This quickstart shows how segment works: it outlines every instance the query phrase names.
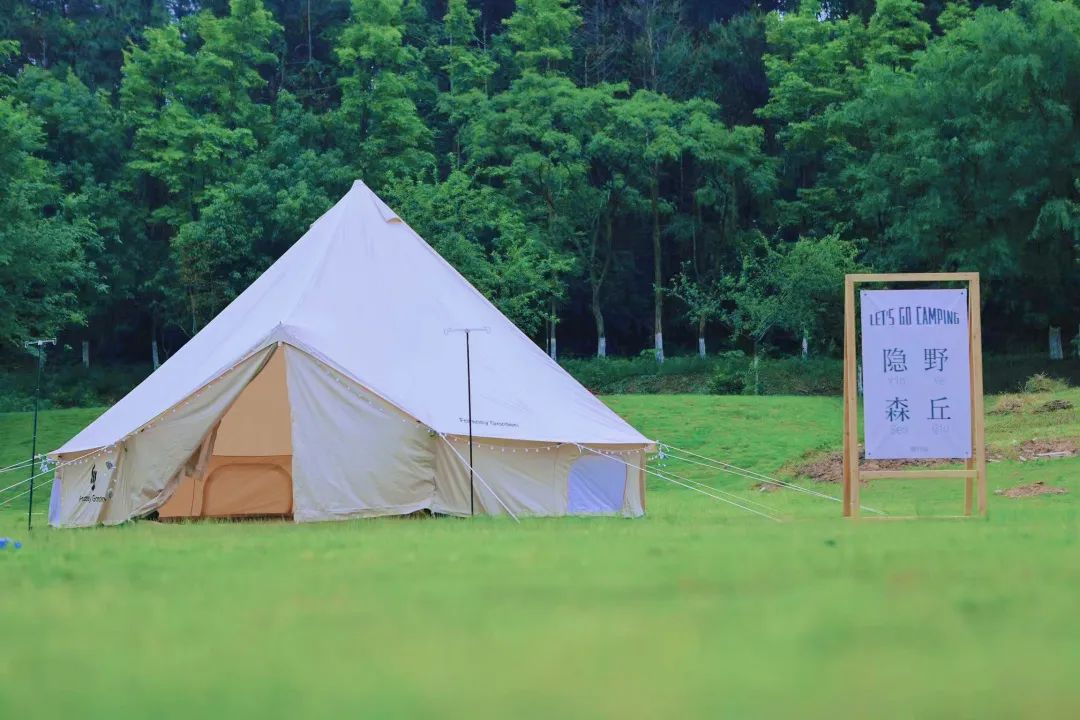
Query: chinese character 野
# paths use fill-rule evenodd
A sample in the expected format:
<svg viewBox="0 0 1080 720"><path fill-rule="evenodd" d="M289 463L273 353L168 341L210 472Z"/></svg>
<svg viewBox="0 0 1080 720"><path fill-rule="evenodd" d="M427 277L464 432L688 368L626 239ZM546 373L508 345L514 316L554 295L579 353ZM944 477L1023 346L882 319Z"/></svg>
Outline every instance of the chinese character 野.
<svg viewBox="0 0 1080 720"><path fill-rule="evenodd" d="M943 371L945 362L948 360L946 348L926 348L924 351L924 370L928 371L936 369L940 372Z"/></svg>
<svg viewBox="0 0 1080 720"><path fill-rule="evenodd" d="M908 400L897 397L888 402L887 413L887 419L892 422L903 422L908 420L910 416L908 408Z"/></svg>
<svg viewBox="0 0 1080 720"><path fill-rule="evenodd" d="M948 397L940 397L942 398L930 399L930 420L947 420L951 419L951 416L947 416L946 413L950 406L946 404Z"/></svg>
<svg viewBox="0 0 1080 720"><path fill-rule="evenodd" d="M905 372L907 369L905 352L900 348L885 348L883 351L883 362L884 372Z"/></svg>

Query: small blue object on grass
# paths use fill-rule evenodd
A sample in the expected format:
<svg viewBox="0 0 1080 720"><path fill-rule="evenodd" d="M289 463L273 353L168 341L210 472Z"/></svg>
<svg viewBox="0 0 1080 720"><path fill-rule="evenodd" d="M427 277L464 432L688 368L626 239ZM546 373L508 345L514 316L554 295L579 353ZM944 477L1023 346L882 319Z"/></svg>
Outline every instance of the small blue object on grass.
<svg viewBox="0 0 1080 720"><path fill-rule="evenodd" d="M0 540L0 550L5 549L9 543L12 545L14 549L21 549L22 545L21 541L13 540L8 537L2 537Z"/></svg>

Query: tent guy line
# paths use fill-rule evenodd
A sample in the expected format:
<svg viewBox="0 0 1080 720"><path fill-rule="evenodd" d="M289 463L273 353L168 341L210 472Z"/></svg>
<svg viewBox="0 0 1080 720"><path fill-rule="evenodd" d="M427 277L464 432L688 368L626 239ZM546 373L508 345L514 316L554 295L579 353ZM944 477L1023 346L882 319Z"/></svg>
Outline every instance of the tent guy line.
<svg viewBox="0 0 1080 720"><path fill-rule="evenodd" d="M69 461L56 464L43 471L0 490L1 493L46 475L53 473L61 467L74 464L78 462L83 458L97 451L92 452ZM6 505L15 499L29 493L29 489L4 501L0 506ZM54 478L50 478L43 482L42 487L47 482L51 482ZM38 458L44 458L44 455L39 455Z"/></svg>
<svg viewBox="0 0 1080 720"><path fill-rule="evenodd" d="M666 443L659 443L660 448L670 451L664 454L672 459L722 471L801 492L835 502L842 502L839 498L791 483L775 479L758 472L736 466L672 446ZM862 509L881 515L887 515L882 511L861 504ZM699 462L686 457L679 457L679 452L701 459L707 462Z"/></svg>
<svg viewBox="0 0 1080 720"><path fill-rule="evenodd" d="M468 462L458 451L444 433L438 433L438 434L462 462L471 469L474 476L492 495L496 500L517 523L521 523L519 519L484 480L482 476Z"/></svg>
<svg viewBox="0 0 1080 720"><path fill-rule="evenodd" d="M25 468L29 464L46 457L46 454L39 454L31 459L26 459L12 465L0 469L0 474Z"/></svg>
<svg viewBox="0 0 1080 720"><path fill-rule="evenodd" d="M30 489L28 489L9 498L2 503L0 503L0 507L6 506L15 500L30 493ZM54 476L44 481L39 485L35 486L35 489L42 489L55 480Z"/></svg>
<svg viewBox="0 0 1080 720"><path fill-rule="evenodd" d="M727 473L751 480L755 480L767 484L794 489L802 490L814 496L832 500L838 500L833 497L805 490L797 486L790 486L784 482L764 477L754 471L725 464L715 464L707 462L702 462L681 456L669 451L660 453L658 456L661 461L672 460L691 464L709 469Z"/></svg>
<svg viewBox="0 0 1080 720"><path fill-rule="evenodd" d="M689 483L701 488L727 496L749 504L754 505L768 512L775 512L775 508L755 500L741 496L711 485L707 483L695 480L667 471L661 471L657 470L658 474L667 476L683 482Z"/></svg>
<svg viewBox="0 0 1080 720"><path fill-rule="evenodd" d="M655 476L661 479L707 496L776 522L784 522L779 518L773 515L750 508L740 503L697 488L656 471L630 463L624 460L618 459L626 466ZM593 449L574 443L580 450L590 452L602 456L603 454Z"/></svg>

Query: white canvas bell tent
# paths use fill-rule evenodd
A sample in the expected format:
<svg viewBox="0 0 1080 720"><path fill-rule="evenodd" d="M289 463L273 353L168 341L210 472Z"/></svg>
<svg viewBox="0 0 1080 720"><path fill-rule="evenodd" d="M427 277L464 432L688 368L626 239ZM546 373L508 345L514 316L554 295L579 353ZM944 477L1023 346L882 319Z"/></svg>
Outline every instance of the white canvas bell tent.
<svg viewBox="0 0 1080 720"><path fill-rule="evenodd" d="M359 180L348 193L255 282L151 376L51 456L58 462L49 513L51 525L65 527L114 524L158 511L162 517L280 515L310 521L411 513L423 509L462 516L471 513L465 338L447 329L467 326L487 329L470 337L476 513L528 515L643 514L645 453L653 444L594 397L525 336Z"/></svg>

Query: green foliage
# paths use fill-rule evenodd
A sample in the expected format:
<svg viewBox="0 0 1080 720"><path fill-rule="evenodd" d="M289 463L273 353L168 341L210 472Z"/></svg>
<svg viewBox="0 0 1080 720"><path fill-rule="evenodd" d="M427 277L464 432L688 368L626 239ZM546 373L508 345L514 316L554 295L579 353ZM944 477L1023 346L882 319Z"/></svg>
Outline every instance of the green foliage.
<svg viewBox="0 0 1080 720"><path fill-rule="evenodd" d="M405 43L405 8L403 0L353 0L351 15L341 34L336 51L345 74L340 80L342 90L341 121L347 130L346 138L349 147L355 148L356 168L378 190L394 176L412 177L431 169L435 163L431 148L432 133L418 113L414 97L419 87L417 76L420 69L417 50Z"/></svg>
<svg viewBox="0 0 1080 720"><path fill-rule="evenodd" d="M16 347L28 338L54 335L65 326L84 323L85 317L77 296L83 287L97 280L97 273L85 263L86 250L100 241L91 222L83 216L72 217L64 206L65 199L48 163L36 155L43 147L42 123L23 105L11 97L0 96L0 218L0 343Z"/></svg>
<svg viewBox="0 0 1080 720"><path fill-rule="evenodd" d="M572 57L571 33L581 22L577 9L570 5L570 0L518 0L513 14L504 21L508 38L515 51L515 57L521 70L552 71Z"/></svg>
<svg viewBox="0 0 1080 720"><path fill-rule="evenodd" d="M1051 377L1042 373L1038 373L1028 378L1024 383L1022 387L1022 392L1030 394L1039 393L1058 392L1068 388L1068 383L1060 379Z"/></svg>
<svg viewBox="0 0 1080 720"><path fill-rule="evenodd" d="M739 353L725 358L715 364L713 372L708 384L708 392L713 394L726 395L741 395L754 390L755 382L750 372L752 368L743 355Z"/></svg>
<svg viewBox="0 0 1080 720"><path fill-rule="evenodd" d="M723 316L725 301L730 291L728 287L718 282L703 283L694 279L690 276L689 262L687 262L673 281L670 293L682 301L687 307L686 316L691 322L702 326L706 323L717 319Z"/></svg>
<svg viewBox="0 0 1080 720"><path fill-rule="evenodd" d="M676 392L693 393L702 392L715 364L715 358L702 359L697 356L673 356L658 364L651 351L644 351L640 356L631 358L614 357L583 359L563 359L559 362L570 374L592 392L600 394L619 393L639 393Z"/></svg>
<svg viewBox="0 0 1080 720"><path fill-rule="evenodd" d="M775 245L759 235L744 256L741 274L731 293L735 308L732 314L732 326L750 336L757 344L774 328L781 328L810 339L827 350L838 347L842 333L843 306L842 291L845 274L862 270L856 259L858 252L856 245L835 235L830 235L820 239L803 238L789 245Z"/></svg>
<svg viewBox="0 0 1080 720"><path fill-rule="evenodd" d="M993 288L1007 286L1010 292L990 300L1002 311L1042 322L1075 318L1077 296L1069 290L1080 282L1080 266L1076 261L1080 228L1075 153L1080 137L1073 115L1080 104L1080 92L1068 69L1080 62L1080 8L1064 2L1021 2L1012 13L983 9L921 53L909 72L881 69L872 73L863 98L851 103L841 114L849 125L861 125L873 143L850 164L843 177L851 192L855 219L874 230L868 253L876 266L979 268Z"/></svg>
<svg viewBox="0 0 1080 720"><path fill-rule="evenodd" d="M759 356L756 366L752 358L737 350L721 352L702 358L696 356L670 356L661 366L648 351L638 358L566 359L560 362L575 378L596 393L692 393L782 395L840 395L842 391L842 362L839 358L813 357L809 359ZM1044 387L1054 390L1071 386L1080 386L1080 360L1050 361L1043 355L989 355L984 358L984 389L987 394L1017 392L1034 375L1047 378Z"/></svg>
<svg viewBox="0 0 1080 720"><path fill-rule="evenodd" d="M94 365L87 369L70 358L55 359L64 350L50 348L42 375L39 402L41 408L93 408L109 406L118 401L147 376L152 368L148 365L133 365L112 363L108 365ZM34 356L26 355L17 360L6 363L0 374L0 413L32 410L37 379ZM72 435L80 430L80 426L72 428Z"/></svg>
<svg viewBox="0 0 1080 720"><path fill-rule="evenodd" d="M867 270L857 262L858 249L856 245L834 234L818 239L803 238L791 245L785 252L779 267L780 303L778 324L789 330L812 338L827 350L837 350L842 336L843 304L842 290L845 275Z"/></svg>
<svg viewBox="0 0 1080 720"><path fill-rule="evenodd" d="M987 342L995 349L1042 347L1046 324L1075 329L1080 311L1080 194L1075 67L1080 65L1080 11L1071 0L854 0L786 3L779 13L703 1L523 0L510 4L481 0L333 0L304 4L268 0L8 2L0 8L0 175L4 216L0 220L0 342L55 332L74 344L86 338L113 359L146 359L151 339L164 354L196 331L280 255L358 177L388 197L476 286L534 337L545 327L570 351L637 353L646 342L686 347L716 336L743 348L793 354L806 336L815 354L838 352L840 278L846 271L979 270L983 278Z"/></svg>
<svg viewBox="0 0 1080 720"><path fill-rule="evenodd" d="M563 271L560 258L551 256L544 244L531 234L519 209L490 187L479 185L463 171L454 171L442 183L432 184L406 179L399 180L388 188L390 198L401 216L423 237L430 238L434 248L525 332L535 332L543 321L545 303L555 290L551 279Z"/></svg>

